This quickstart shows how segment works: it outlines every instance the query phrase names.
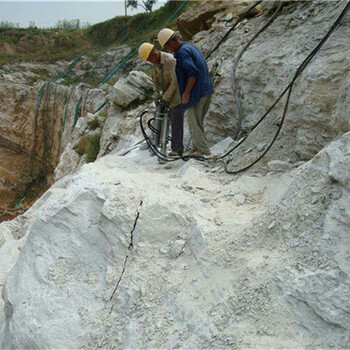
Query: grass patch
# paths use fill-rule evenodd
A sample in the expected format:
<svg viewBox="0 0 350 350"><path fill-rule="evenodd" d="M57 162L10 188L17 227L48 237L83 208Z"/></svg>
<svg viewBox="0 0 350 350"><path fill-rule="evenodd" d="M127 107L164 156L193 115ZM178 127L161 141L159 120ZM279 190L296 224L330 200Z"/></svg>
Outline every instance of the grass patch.
<svg viewBox="0 0 350 350"><path fill-rule="evenodd" d="M100 149L100 141L101 135L99 134L95 134L97 135L90 135L84 136L79 140L78 144L75 148L75 151L80 155L86 154L86 159L87 163L94 162L96 159Z"/></svg>
<svg viewBox="0 0 350 350"><path fill-rule="evenodd" d="M43 77L39 76L34 76L36 77L30 77L28 78L28 82L30 85L34 85L36 83L41 80L43 80Z"/></svg>
<svg viewBox="0 0 350 350"><path fill-rule="evenodd" d="M93 74L86 82L86 83L92 85L90 86L95 86L100 82L102 78L97 75L98 74Z"/></svg>
<svg viewBox="0 0 350 350"><path fill-rule="evenodd" d="M76 79L71 78L67 77L69 78L65 78L61 83L62 85L67 86L74 85L76 83Z"/></svg>
<svg viewBox="0 0 350 350"><path fill-rule="evenodd" d="M101 117L107 118L106 117L108 116L108 112L106 111L102 111L97 114Z"/></svg>
<svg viewBox="0 0 350 350"><path fill-rule="evenodd" d="M0 42L11 44L11 48L15 53L7 53L6 51L0 54L0 67L5 64L9 64L17 62L26 62L30 61L51 63L61 59L71 59L80 52L91 47L91 43L83 36L84 31L80 29L69 31L52 29L22 28L0 28Z"/></svg>
<svg viewBox="0 0 350 350"><path fill-rule="evenodd" d="M40 76L41 77L47 77L49 72L45 69L41 68L42 69L32 69L32 72Z"/></svg>
<svg viewBox="0 0 350 350"><path fill-rule="evenodd" d="M87 123L88 127L92 130L93 130L97 129L100 125L99 121L96 116L95 118Z"/></svg>

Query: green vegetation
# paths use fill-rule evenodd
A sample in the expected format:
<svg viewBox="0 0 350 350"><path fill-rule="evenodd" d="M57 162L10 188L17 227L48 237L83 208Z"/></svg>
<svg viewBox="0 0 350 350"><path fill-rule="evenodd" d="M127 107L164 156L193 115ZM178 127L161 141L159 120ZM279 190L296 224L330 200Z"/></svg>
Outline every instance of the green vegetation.
<svg viewBox="0 0 350 350"><path fill-rule="evenodd" d="M127 8L134 8L141 7L147 12L151 12L154 5L157 1L158 0L127 0L126 5Z"/></svg>
<svg viewBox="0 0 350 350"><path fill-rule="evenodd" d="M21 38L22 37L26 34L25 33L22 29L12 28L0 27L0 42L2 41L7 43L16 44L18 43Z"/></svg>
<svg viewBox="0 0 350 350"><path fill-rule="evenodd" d="M81 155L86 154L86 159L87 163L95 161L99 152L100 148L100 141L101 135L99 134L95 134L97 135L90 135L84 136L80 139L78 144L75 149L76 152Z"/></svg>
<svg viewBox="0 0 350 350"><path fill-rule="evenodd" d="M42 76L34 76L29 78L28 77L28 82L30 85L34 85L36 83L41 80L42 82L43 78ZM46 78L45 76L45 78L44 81Z"/></svg>
<svg viewBox="0 0 350 350"><path fill-rule="evenodd" d="M7 21L0 21L0 27L1 29L6 28L4 29L13 28L19 28L19 23L14 23Z"/></svg>
<svg viewBox="0 0 350 350"><path fill-rule="evenodd" d="M148 39L151 37L155 37L159 29L163 26L166 21L182 3L181 1L170 1L157 10L149 13L141 13L130 17L128 16L119 16L107 21L94 25L87 29L86 34L87 38L97 45L102 45L106 46L115 43L119 44L124 43L133 44L141 40ZM176 26L175 21L168 24L169 27Z"/></svg>
<svg viewBox="0 0 350 350"><path fill-rule="evenodd" d="M97 129L100 125L99 121L96 116L95 118L87 123L88 127L92 130L93 130Z"/></svg>
<svg viewBox="0 0 350 350"><path fill-rule="evenodd" d="M153 98L154 92L153 88L149 88L151 89L147 89L145 92L145 101L148 102L153 101Z"/></svg>
<svg viewBox="0 0 350 350"><path fill-rule="evenodd" d="M76 79L70 78L68 77L64 79L61 83L62 85L67 86L74 85L76 83Z"/></svg>
<svg viewBox="0 0 350 350"><path fill-rule="evenodd" d="M42 77L47 77L49 72L45 69L41 68L42 69L32 69L32 72Z"/></svg>
<svg viewBox="0 0 350 350"><path fill-rule="evenodd" d="M80 29L73 30L25 28L0 28L0 67L6 63L29 61L53 62L59 59L71 59L80 52L92 46L87 39L83 37L84 30ZM10 46L1 47L1 43L6 43Z"/></svg>
<svg viewBox="0 0 350 350"><path fill-rule="evenodd" d="M87 51L87 55L95 61L101 51L113 45L128 44L134 48L141 40L155 40L157 34L164 24L182 4L182 1L170 1L156 11L146 13L142 13L132 16L118 16L112 19L89 27L83 30L79 20L68 21L63 19L56 24L61 28L39 29L34 26L29 28L17 28L16 25L9 23L3 23L3 27L0 27L0 68L5 64L9 64L17 62L46 62L51 63L61 59L70 60L82 51ZM166 25L171 28L176 29L176 19ZM87 82L93 85L98 82L96 77L93 77ZM186 6L191 6L189 1ZM2 43L6 43L8 45L1 45ZM66 84L71 83L66 80Z"/></svg>
<svg viewBox="0 0 350 350"><path fill-rule="evenodd" d="M89 77L89 78L86 82L86 83L92 85L90 86L95 86L101 81L101 77L100 77L96 74L94 74Z"/></svg>
<svg viewBox="0 0 350 350"><path fill-rule="evenodd" d="M105 117L104 118L108 116L108 112L106 111L101 111L97 114L101 117Z"/></svg>

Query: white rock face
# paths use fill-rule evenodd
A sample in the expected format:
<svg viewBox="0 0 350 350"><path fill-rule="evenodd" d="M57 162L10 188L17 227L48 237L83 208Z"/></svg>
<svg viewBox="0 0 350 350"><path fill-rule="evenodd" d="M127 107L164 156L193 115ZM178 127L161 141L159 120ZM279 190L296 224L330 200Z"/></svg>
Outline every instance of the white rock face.
<svg viewBox="0 0 350 350"><path fill-rule="evenodd" d="M122 107L126 107L137 100L141 101L145 99L145 95L146 91L153 88L152 80L149 76L144 73L140 71L131 71L126 78L122 78L117 81L114 86L114 91L111 97L114 102L118 105Z"/></svg>
<svg viewBox="0 0 350 350"><path fill-rule="evenodd" d="M284 175L251 176L247 175L237 178L205 172L205 167L192 161L177 163L167 170L157 164L142 165L135 162L142 154L146 159L149 152L136 150L127 157L106 156L91 164L84 165L79 174L60 180L26 215L26 225L6 228L6 237L24 237L25 242L16 263L8 275L3 292L5 321L0 332L0 348L62 348L103 347L108 348L241 347L340 347L349 344L349 305L348 291L350 280L348 240L350 218L347 204L349 200L350 132L338 139L302 167ZM246 199L239 207L232 198L243 192ZM271 196L280 187L279 200Z"/></svg>
<svg viewBox="0 0 350 350"><path fill-rule="evenodd" d="M110 105L103 126L99 158L94 164L86 164L72 149L80 136L89 132L87 121L95 118L92 114L80 119L75 130L71 129L76 101L87 88L82 84L77 87L67 112L67 125L62 138L63 153L56 171L57 182L23 215L10 222L0 223L0 286L2 293L0 304L0 348L190 348L348 348L350 343L350 248L350 132L346 133L322 149L332 138L349 130L349 21L347 16L327 44L311 63L296 84L287 120L279 140L268 154L267 168L275 172L265 174L266 167L233 177L219 172L221 164L205 165L193 161L172 163L162 166L145 151L135 149L122 158L116 153L140 140L137 115L145 106L129 110L121 109L145 97L145 92L153 86L147 74L136 71L118 81L113 88L93 89L85 112L92 111L105 100L108 91L115 103ZM343 5L336 6L332 3L290 2L271 26L247 51L237 69L237 80L246 116L242 127L247 131L266 110L289 81L298 65L321 38L323 32L330 26ZM213 56L209 64L218 66L213 101L206 121L211 142L221 141L212 148L212 154L221 153L234 143L235 119L230 82L232 60L257 29L265 23L269 16L259 16L241 24ZM266 149L283 107L279 108L231 163L239 164L245 155L249 157ZM193 39L204 51L214 46L225 31L228 18L218 13L210 31L199 32ZM118 55L129 48L125 47L116 53L106 53L107 63L98 74L104 74ZM295 168L296 155L310 161ZM9 120L8 106L4 105L2 120ZM18 101L27 93L19 89L14 90ZM69 87L61 87L61 97L67 95ZM276 6L275 2L262 8L270 11Z"/></svg>
<svg viewBox="0 0 350 350"><path fill-rule="evenodd" d="M81 162L81 158L77 152L75 152L73 148L71 143L69 143L66 147L62 153L60 157L59 163L55 170L55 174L56 180L58 180L69 174L74 174L78 169Z"/></svg>
<svg viewBox="0 0 350 350"><path fill-rule="evenodd" d="M236 83L244 113L242 131L248 131L260 119L290 82L298 66L317 45L340 14L345 5L334 6L334 3L320 2L294 2L284 5L280 14L270 26L254 41L243 55L236 69ZM327 42L312 60L294 85L289 109L283 129L284 134L276 142L279 158L292 156L307 160L311 158L333 139L336 135L349 131L348 95L350 65L349 67L350 44L347 39L350 35L350 23L347 15L338 30L334 32ZM233 62L244 46L252 37L271 17L272 11L264 15L245 21L232 32L228 38L210 58L209 67L216 67L215 84L215 91L206 121L209 139L212 143L216 143L224 138L235 134L237 118L231 83L231 77ZM209 31L201 31L193 37L193 42L201 48L204 53L210 52L228 29L225 22L216 20ZM254 143L265 143L272 138L283 112L283 103L279 103L267 119L254 134ZM269 1L264 6L270 8L275 6L275 2Z"/></svg>
<svg viewBox="0 0 350 350"><path fill-rule="evenodd" d="M98 60L94 69L94 72L100 76L102 78L103 78L112 71L115 67L117 62L118 62L126 56L132 49L127 45L122 45L118 47L107 51L102 53Z"/></svg>

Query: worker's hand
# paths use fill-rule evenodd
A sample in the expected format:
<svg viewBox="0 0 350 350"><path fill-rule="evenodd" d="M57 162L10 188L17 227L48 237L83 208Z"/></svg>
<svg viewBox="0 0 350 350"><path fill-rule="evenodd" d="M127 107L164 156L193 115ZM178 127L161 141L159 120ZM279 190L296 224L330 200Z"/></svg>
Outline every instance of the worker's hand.
<svg viewBox="0 0 350 350"><path fill-rule="evenodd" d="M163 108L169 108L170 103L162 99L161 102L162 109Z"/></svg>
<svg viewBox="0 0 350 350"><path fill-rule="evenodd" d="M161 102L161 99L159 98L155 98L154 101L155 105L158 107Z"/></svg>
<svg viewBox="0 0 350 350"><path fill-rule="evenodd" d="M190 94L186 92L185 91L182 95L182 104L186 104L189 103L190 98Z"/></svg>

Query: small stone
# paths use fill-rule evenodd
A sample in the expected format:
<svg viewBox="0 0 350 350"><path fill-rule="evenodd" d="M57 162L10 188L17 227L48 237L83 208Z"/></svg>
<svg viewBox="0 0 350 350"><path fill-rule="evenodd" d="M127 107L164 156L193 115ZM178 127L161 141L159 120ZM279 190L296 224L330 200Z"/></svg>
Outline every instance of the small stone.
<svg viewBox="0 0 350 350"><path fill-rule="evenodd" d="M169 250L169 255L170 253L171 258L176 258L183 252L186 241L181 239L180 239L173 241Z"/></svg>
<svg viewBox="0 0 350 350"><path fill-rule="evenodd" d="M275 221L271 223L268 227L269 230L271 230L275 225L276 224Z"/></svg>
<svg viewBox="0 0 350 350"><path fill-rule="evenodd" d="M287 231L288 230L289 230L292 224L290 223L291 222L287 223L283 225L283 229Z"/></svg>
<svg viewBox="0 0 350 350"><path fill-rule="evenodd" d="M168 250L163 247L159 249L159 252L164 255L168 253Z"/></svg>
<svg viewBox="0 0 350 350"><path fill-rule="evenodd" d="M264 144L258 144L257 143L256 148L259 152L263 151L266 146L265 142Z"/></svg>
<svg viewBox="0 0 350 350"><path fill-rule="evenodd" d="M321 189L318 187L311 187L311 192L317 194L321 192Z"/></svg>
<svg viewBox="0 0 350 350"><path fill-rule="evenodd" d="M164 169L172 169L174 167L173 163L167 163L164 167Z"/></svg>
<svg viewBox="0 0 350 350"><path fill-rule="evenodd" d="M284 161L278 160L272 160L274 161L270 161L267 165L270 170L277 172L284 172L290 170L292 166L290 163Z"/></svg>
<svg viewBox="0 0 350 350"><path fill-rule="evenodd" d="M149 148L148 144L146 142L142 143L140 146L139 144L139 149L141 150L145 150Z"/></svg>
<svg viewBox="0 0 350 350"><path fill-rule="evenodd" d="M232 13L228 13L223 19L222 17L222 21L231 21L233 18L233 14Z"/></svg>
<svg viewBox="0 0 350 350"><path fill-rule="evenodd" d="M246 199L246 197L242 194L238 194L234 195L234 198L239 205L240 203L240 205L245 203Z"/></svg>

